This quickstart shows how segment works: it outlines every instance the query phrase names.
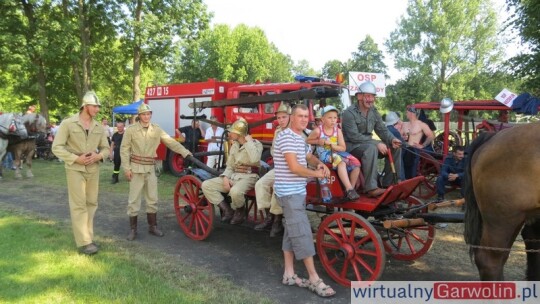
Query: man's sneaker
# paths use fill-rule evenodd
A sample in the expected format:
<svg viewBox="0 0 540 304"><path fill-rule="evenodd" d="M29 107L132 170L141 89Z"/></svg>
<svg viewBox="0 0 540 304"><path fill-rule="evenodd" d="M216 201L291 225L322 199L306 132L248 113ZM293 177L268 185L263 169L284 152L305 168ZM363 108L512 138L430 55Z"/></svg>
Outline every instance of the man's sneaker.
<svg viewBox="0 0 540 304"><path fill-rule="evenodd" d="M97 253L99 249L98 248L94 243L90 243L90 244L80 247L79 252L86 255L92 255Z"/></svg>
<svg viewBox="0 0 540 304"><path fill-rule="evenodd" d="M347 199L352 201L355 200L359 199L360 197L358 193L353 189L351 189L347 191L346 194Z"/></svg>

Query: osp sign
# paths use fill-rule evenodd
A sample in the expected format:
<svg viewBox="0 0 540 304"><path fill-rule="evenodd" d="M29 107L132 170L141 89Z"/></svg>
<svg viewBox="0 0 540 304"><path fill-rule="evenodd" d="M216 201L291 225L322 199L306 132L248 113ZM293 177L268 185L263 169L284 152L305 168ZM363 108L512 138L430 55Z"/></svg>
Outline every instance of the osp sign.
<svg viewBox="0 0 540 304"><path fill-rule="evenodd" d="M356 72L349 72L349 83L348 88L352 97L358 91L358 87L363 83L369 81L374 83L376 87L377 91L377 97L385 97L385 78L384 74L380 73Z"/></svg>

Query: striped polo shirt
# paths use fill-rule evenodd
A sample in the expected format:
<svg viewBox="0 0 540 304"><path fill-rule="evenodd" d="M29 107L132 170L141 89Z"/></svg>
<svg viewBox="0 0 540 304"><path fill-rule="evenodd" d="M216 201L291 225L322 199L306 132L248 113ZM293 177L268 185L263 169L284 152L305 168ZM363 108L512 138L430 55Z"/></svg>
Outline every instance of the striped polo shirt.
<svg viewBox="0 0 540 304"><path fill-rule="evenodd" d="M293 132L291 129L287 128L280 133L275 141L273 158L275 174L274 189L276 196L281 197L288 195L301 194L306 194L306 177L302 177L291 172L283 154L290 153L296 154L297 161L302 166L307 167L307 163L306 158L307 154L311 152L310 147L306 142L304 137Z"/></svg>

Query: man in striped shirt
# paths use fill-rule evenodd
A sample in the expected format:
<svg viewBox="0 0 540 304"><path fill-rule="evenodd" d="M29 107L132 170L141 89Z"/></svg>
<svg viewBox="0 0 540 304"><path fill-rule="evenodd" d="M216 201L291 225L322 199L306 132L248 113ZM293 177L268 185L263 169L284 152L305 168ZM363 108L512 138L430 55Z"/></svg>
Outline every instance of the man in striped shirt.
<svg viewBox="0 0 540 304"><path fill-rule="evenodd" d="M282 283L286 285L296 285L302 287L308 287L320 296L324 297L333 296L336 292L322 281L315 270L313 258L315 251L310 224L305 210L306 188L306 178L311 177L323 178L331 176L328 168L312 154L309 146L302 135L303 130L307 127L309 120L309 109L304 105L296 105L290 117L290 127L279 134L276 140L274 150L274 168L275 172L274 191L283 210L285 231L283 238L282 248L284 255L284 271ZM294 257L303 261L309 275L309 281L299 278L294 271ZM307 168L307 163L318 168L314 170Z"/></svg>

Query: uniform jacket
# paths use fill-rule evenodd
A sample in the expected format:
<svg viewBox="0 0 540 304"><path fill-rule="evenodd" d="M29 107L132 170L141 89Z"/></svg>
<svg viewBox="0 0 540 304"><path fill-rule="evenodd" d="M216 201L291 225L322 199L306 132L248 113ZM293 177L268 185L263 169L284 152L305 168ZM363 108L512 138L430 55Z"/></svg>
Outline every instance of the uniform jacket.
<svg viewBox="0 0 540 304"><path fill-rule="evenodd" d="M252 166L260 167L260 162L261 156L263 149L263 145L257 140L251 140L240 146L239 142L234 142L234 143L229 151L229 154L226 165L226 168L222 175L231 178L234 173L235 175L234 169L237 165Z"/></svg>
<svg viewBox="0 0 540 304"><path fill-rule="evenodd" d="M75 161L80 155L92 152L97 152L105 159L110 154L107 138L108 134L104 130L101 124L93 120L87 134L86 130L80 122L79 113L66 119L60 124L52 145L52 152L60 159L64 161L66 169L87 172L96 172L99 168L99 161L87 166L75 163Z"/></svg>
<svg viewBox="0 0 540 304"><path fill-rule="evenodd" d="M131 155L148 158L154 158L157 156L156 149L161 142L173 151L185 157L192 154L187 149L171 137L156 124L151 123L145 132L144 128L139 122L126 128L124 134L120 149L121 161L122 166L125 172L130 170L134 173L145 173L150 172L155 169L153 165L144 165L131 162Z"/></svg>
<svg viewBox="0 0 540 304"><path fill-rule="evenodd" d="M391 146L392 141L395 137L387 128L376 108L370 108L367 113L367 117L363 116L358 108L358 104L354 104L345 110L342 115L342 129L346 146L346 151L350 152L362 144L377 143L372 137L374 131L384 143Z"/></svg>
<svg viewBox="0 0 540 304"><path fill-rule="evenodd" d="M448 180L449 173L458 174L459 178L463 178L465 170L465 164L466 162L464 157L461 161L456 161L453 156L452 153L445 158L443 165L441 169L441 176L442 176L444 180Z"/></svg>

